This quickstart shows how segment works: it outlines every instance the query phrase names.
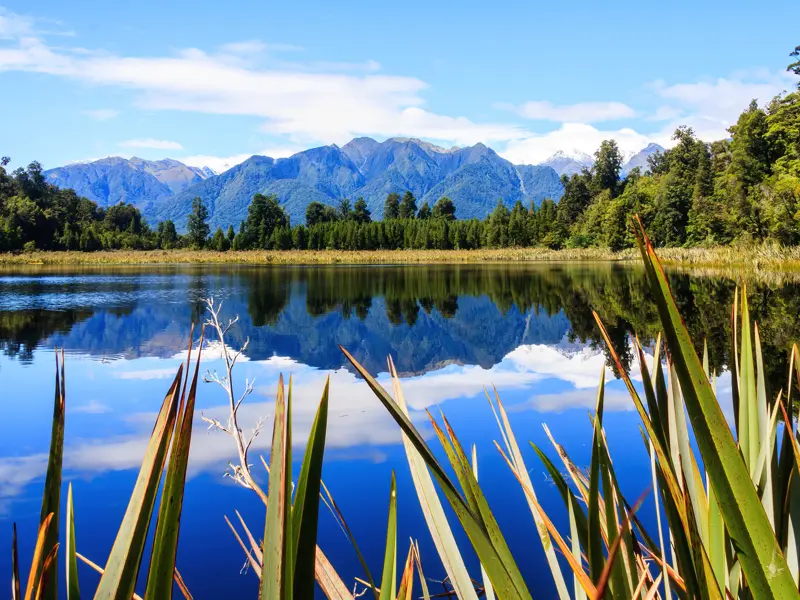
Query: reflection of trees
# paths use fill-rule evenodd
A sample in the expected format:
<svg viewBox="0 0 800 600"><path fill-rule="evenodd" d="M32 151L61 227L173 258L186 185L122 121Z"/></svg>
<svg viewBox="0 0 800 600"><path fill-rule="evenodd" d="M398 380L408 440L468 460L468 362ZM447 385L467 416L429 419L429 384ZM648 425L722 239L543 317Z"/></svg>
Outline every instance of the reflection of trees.
<svg viewBox="0 0 800 600"><path fill-rule="evenodd" d="M96 282L90 278L62 287L33 281L20 291L33 297L54 292L66 294L119 293L126 299L121 308L16 311L0 313L0 347L6 354L30 357L31 349L46 340L86 351L150 353L155 347L164 353L183 350L189 318L201 321L200 297L213 294L226 301L226 311L250 316L241 322L240 336L252 338L251 353L277 351L317 359L319 365L335 364L336 346L324 355L309 346L332 345L332 328L347 329L335 342L353 345L370 335L369 346L375 357L396 349L401 340L408 349L426 342L430 360L496 360L515 346L538 338L524 337L522 315L564 316L569 322L569 337L600 347L601 341L591 310L597 311L625 363L634 362L628 352L627 337L635 331L645 345L655 339L660 327L641 267L611 263L515 264L451 265L268 267L255 268L207 267L190 270L189 277L167 277L156 282L135 277ZM719 371L730 362L730 312L736 284L732 279L671 273L669 277L676 300L699 350L707 339L712 367ZM750 310L760 326L765 364L774 392L786 383L786 367L791 344L800 338L800 287L799 283L749 285ZM152 302L150 290L171 291L170 297L186 298L179 303ZM407 370L416 370L415 362L409 353ZM346 328L336 315L350 322ZM358 326L372 319L368 327Z"/></svg>
<svg viewBox="0 0 800 600"><path fill-rule="evenodd" d="M446 318L452 318L458 310L458 298L462 296L487 296L505 315L513 306L522 313L530 310L553 315L563 310L571 325L570 337L600 346L601 340L591 310L597 311L625 365L630 367L632 361L627 342L630 333L636 333L645 344L653 341L661 328L641 267L609 263L601 264L583 264L553 265L446 265L340 268L315 268L303 273L301 279L306 283L306 303L311 314L323 314L337 310L348 317L355 307L366 307L354 314L363 321L373 297L384 297L387 319L394 325L405 323L413 326L419 316L420 307L427 315L436 310ZM699 351L707 340L712 368L720 372L730 361L730 314L736 282L723 278L672 273L669 277L677 303ZM759 322L765 354L765 368L774 383L783 382L791 343L800 337L800 286L794 282L777 287L759 283L748 288L752 316ZM299 276L297 270L287 270L287 277Z"/></svg>
<svg viewBox="0 0 800 600"><path fill-rule="evenodd" d="M274 324L289 301L291 281L281 269L264 268L248 272L246 284L247 308L253 326L260 327Z"/></svg>
<svg viewBox="0 0 800 600"><path fill-rule="evenodd" d="M0 348L6 356L18 358L26 362L32 360L33 350L45 340L55 334L68 332L76 322L87 320L92 315L93 311L89 309L79 309L58 311L50 310L33 309L20 311L6 312L0 312Z"/></svg>

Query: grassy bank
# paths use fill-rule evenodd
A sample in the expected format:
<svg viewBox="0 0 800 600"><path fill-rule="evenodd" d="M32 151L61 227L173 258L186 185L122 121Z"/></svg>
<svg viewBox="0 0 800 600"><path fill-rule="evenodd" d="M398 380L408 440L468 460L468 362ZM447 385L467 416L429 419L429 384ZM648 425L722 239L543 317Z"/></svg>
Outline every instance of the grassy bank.
<svg viewBox="0 0 800 600"><path fill-rule="evenodd" d="M504 248L506 249L449 250L346 251L340 250L312 251L250 251L228 252L183 250L76 252L38 252L14 254L0 254L0 265L16 266L31 265L122 265L177 264L364 264L460 263L546 261L558 262L581 261L639 261L639 252L633 249L615 253L604 249L576 249L554 250L542 248ZM776 246L689 248L660 249L659 253L664 263L689 267L700 267L787 270L800 270L800 248L780 248Z"/></svg>

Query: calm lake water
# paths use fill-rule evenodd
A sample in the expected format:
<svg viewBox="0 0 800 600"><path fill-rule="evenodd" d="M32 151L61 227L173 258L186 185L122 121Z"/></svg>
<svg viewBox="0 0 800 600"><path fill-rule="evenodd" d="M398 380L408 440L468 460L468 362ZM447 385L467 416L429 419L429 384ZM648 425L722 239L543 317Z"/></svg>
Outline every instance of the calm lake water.
<svg viewBox="0 0 800 600"><path fill-rule="evenodd" d="M64 481L74 484L78 552L103 564L125 509L157 410L177 368L185 360L190 322L203 319L203 297L223 302L222 316L240 318L225 340L235 349L250 341L235 375L240 390L248 377L256 386L239 416L246 431L261 417L271 416L279 373L295 378L294 439L304 444L326 377L331 375L331 400L324 477L376 575L381 571L391 470L397 473L399 516L398 555L405 557L408 537L418 538L428 578L445 577L419 509L396 425L338 351L340 343L386 384L386 355L393 355L414 420L430 436L425 408L442 408L464 444L477 444L481 483L532 590L541 598L552 597L554 589L523 493L491 442L500 436L482 389L495 384L508 409L518 439L537 443L555 456L541 426L544 422L578 465L589 465L591 431L589 419L601 370L607 368L605 427L622 490L632 501L649 486L649 460L639 433L639 421L623 385L608 368L590 310L598 311L623 356L631 360L627 337L634 331L648 344L659 330L640 267L607 264L478 266L181 267L0 271L0 418L5 426L0 441L0 547L11 542L11 522L17 522L23 566L29 563L40 510L52 414L54 347L66 348L67 400ZM200 388L177 564L195 598L256 597L257 577L243 570L244 557L222 517L239 510L258 537L263 531L263 508L253 494L222 476L236 452L230 437L207 429L200 416L227 418L226 399L218 385L204 383ZM735 282L729 278L672 274L673 288L689 327L698 340L707 339L713 365L720 372L726 363ZM747 291L765 343L765 363L775 390L786 381L787 350L800 338L800 284L751 284ZM364 574L338 525L323 507L318 542L347 583ZM541 503L560 527L568 527L564 506L529 446L522 449ZM221 368L219 346L212 344L204 353L202 370ZM267 453L271 432L267 429L255 442L253 456ZM729 403L730 378L724 373L718 383L722 404ZM92 590L98 577L81 564L82 584ZM655 521L651 502L640 512L646 524ZM10 552L3 551L0 572L10 574ZM474 557L467 553L473 577L480 578ZM254 471L263 481L265 473L256 460Z"/></svg>

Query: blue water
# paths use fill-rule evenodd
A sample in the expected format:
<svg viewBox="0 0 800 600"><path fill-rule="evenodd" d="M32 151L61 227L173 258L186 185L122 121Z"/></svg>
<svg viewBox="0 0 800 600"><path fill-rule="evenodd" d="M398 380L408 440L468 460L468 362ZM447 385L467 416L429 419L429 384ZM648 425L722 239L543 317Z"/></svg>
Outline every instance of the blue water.
<svg viewBox="0 0 800 600"><path fill-rule="evenodd" d="M77 551L103 565L123 515L157 411L189 344L189 323L204 318L201 299L211 297L223 302L222 317L240 319L225 341L234 350L250 339L234 377L237 390L254 380L254 391L240 410L239 422L245 431L272 413L279 374L294 377L294 454L298 461L327 376L331 377L330 415L323 476L378 579L381 571L391 472L396 471L398 491L398 556L404 560L410 538L418 539L427 578L440 581L445 575L419 509L397 426L339 352L340 343L386 385L386 355L394 356L412 416L442 460L425 409L443 410L465 447L476 444L482 487L535 598L551 598L554 588L523 492L492 442L501 438L482 389L495 385L507 408L540 502L565 534L568 529L564 505L527 442L535 442L559 463L541 425L545 422L578 466L589 466L591 433L589 412L593 410L601 369L607 377L605 428L621 488L631 503L650 486L649 459L639 434L639 419L624 387L608 367L589 309L598 309L623 353L634 328L646 342L657 326L639 269L606 265L469 266L253 268L221 267L130 268L0 272L0 416L5 434L0 437L0 526L10 547L12 523L17 523L22 570L26 574L38 522L49 441L54 382L54 347L66 348L67 400L63 500L68 482L74 486ZM224 520L239 510L256 537L263 537L264 509L255 495L222 475L237 453L231 437L210 429L200 416L227 418L226 396L216 383L200 385L179 546L178 567L195 598L255 597L258 583ZM675 280L680 302L691 305L701 329L714 331L726 316L716 305L734 288L731 281L682 277ZM365 575L338 524L323 506L318 543L348 585ZM252 446L253 471L264 486L266 474L257 456L268 458L271 421ZM220 348L213 338L204 353L201 371L221 369ZM93 591L99 576L80 564L81 586ZM639 513L645 523L654 524L653 504L649 499ZM715 363L724 364L724 335L712 349ZM481 576L473 553L464 552L475 579ZM10 573L10 552L1 552L0 572ZM467 549L466 539L454 519L456 536ZM777 364L782 350L766 348ZM796 289L776 292L795 299ZM730 378L720 379L721 397Z"/></svg>

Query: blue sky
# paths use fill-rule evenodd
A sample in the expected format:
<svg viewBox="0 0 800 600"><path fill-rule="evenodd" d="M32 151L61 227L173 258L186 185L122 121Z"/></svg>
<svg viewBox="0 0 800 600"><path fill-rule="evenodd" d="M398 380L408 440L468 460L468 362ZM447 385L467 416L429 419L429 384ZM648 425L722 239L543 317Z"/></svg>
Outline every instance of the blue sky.
<svg viewBox="0 0 800 600"><path fill-rule="evenodd" d="M637 2L501 3L471 2L271 2L72 2L14 0L0 4L0 154L11 156L14 167L37 159L47 167L111 155L174 158L219 169L257 153L281 157L317 144L345 143L354 136L414 136L447 146L483 142L517 163L539 163L557 150L592 153L602 139L615 137L624 151L634 152L653 140L666 146L676 125L689 124L706 140L719 139L752 97L764 102L795 84L785 71L789 52L800 42L796 21L796 0L769 2Z"/></svg>

